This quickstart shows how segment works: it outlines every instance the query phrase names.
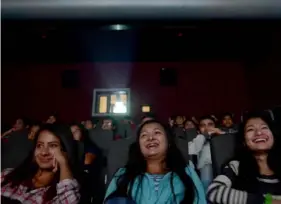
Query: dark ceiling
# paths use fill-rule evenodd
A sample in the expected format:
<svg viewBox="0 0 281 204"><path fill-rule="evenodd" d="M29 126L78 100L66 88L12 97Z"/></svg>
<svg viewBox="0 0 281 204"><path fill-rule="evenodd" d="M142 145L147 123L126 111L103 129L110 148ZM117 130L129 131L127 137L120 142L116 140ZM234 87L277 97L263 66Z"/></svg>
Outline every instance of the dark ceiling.
<svg viewBox="0 0 281 204"><path fill-rule="evenodd" d="M271 55L276 52L280 52L281 40L281 20L267 19L251 20L247 19L233 20L204 20L174 21L108 21L78 20L6 20L2 21L2 62L7 63L63 63L101 61L176 61L221 59L234 60L253 60ZM128 25L130 29L123 31L109 30L107 26L116 23Z"/></svg>

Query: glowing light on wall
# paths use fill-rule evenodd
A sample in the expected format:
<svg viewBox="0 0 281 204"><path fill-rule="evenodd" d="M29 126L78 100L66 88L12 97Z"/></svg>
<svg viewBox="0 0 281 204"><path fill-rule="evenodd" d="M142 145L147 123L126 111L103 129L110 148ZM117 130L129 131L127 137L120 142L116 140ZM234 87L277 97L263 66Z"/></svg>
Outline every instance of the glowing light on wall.
<svg viewBox="0 0 281 204"><path fill-rule="evenodd" d="M144 112L145 113L150 112L150 106L144 105L146 106L142 106L142 112Z"/></svg>
<svg viewBox="0 0 281 204"><path fill-rule="evenodd" d="M124 104L123 102L116 102L114 108L113 109L113 113L127 113L127 108Z"/></svg>

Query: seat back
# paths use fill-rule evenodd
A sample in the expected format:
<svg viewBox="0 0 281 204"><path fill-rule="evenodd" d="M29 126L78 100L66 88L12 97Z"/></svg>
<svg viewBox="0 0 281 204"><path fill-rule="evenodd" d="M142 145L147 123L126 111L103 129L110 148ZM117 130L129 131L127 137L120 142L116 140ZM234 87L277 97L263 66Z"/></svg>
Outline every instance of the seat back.
<svg viewBox="0 0 281 204"><path fill-rule="evenodd" d="M84 161L82 160L84 160L85 148L84 141L75 141L75 145L77 149L77 157L79 158L77 158L79 162L79 164L83 165Z"/></svg>
<svg viewBox="0 0 281 204"><path fill-rule="evenodd" d="M221 135L213 137L210 142L211 154L213 169L214 176L216 176L221 173L221 170L223 166L229 160L235 156L236 142L236 136L232 134L228 134L224 135Z"/></svg>
<svg viewBox="0 0 281 204"><path fill-rule="evenodd" d="M115 132L115 136L116 136L120 139L121 138L125 138L125 130L126 132L125 128L126 130L125 124L119 121L119 123L117 125Z"/></svg>
<svg viewBox="0 0 281 204"><path fill-rule="evenodd" d="M109 130L95 129L89 131L89 138L91 141L92 142L97 145L98 148L102 151L102 155L106 157L107 157L108 151L110 146L113 141L113 131Z"/></svg>
<svg viewBox="0 0 281 204"><path fill-rule="evenodd" d="M186 162L188 162L190 158L188 148L188 141L185 139L178 137L176 137L175 140L177 146L181 152Z"/></svg>
<svg viewBox="0 0 281 204"><path fill-rule="evenodd" d="M136 125L132 124L125 124L125 138L135 138L136 140L137 134L137 129Z"/></svg>
<svg viewBox="0 0 281 204"><path fill-rule="evenodd" d="M186 139L186 135L184 129L180 127L175 127L173 130L175 137L179 138Z"/></svg>
<svg viewBox="0 0 281 204"><path fill-rule="evenodd" d="M196 129L194 128L190 129L185 130L185 134L188 141L189 142L196 138L196 137L198 134Z"/></svg>
<svg viewBox="0 0 281 204"><path fill-rule="evenodd" d="M1 169L10 168L15 168L19 166L27 157L28 155L31 151L33 147L33 143L32 141L28 139L28 131L26 130L27 131L17 132L13 132L6 141L5 143L2 143L1 154L2 162Z"/></svg>
<svg viewBox="0 0 281 204"><path fill-rule="evenodd" d="M128 158L129 150L131 144L135 142L135 138L131 137L132 138L127 138L118 140L112 143L110 148L109 151L107 159L108 163L107 170L107 184L110 182L115 172L120 168L125 166L127 162Z"/></svg>

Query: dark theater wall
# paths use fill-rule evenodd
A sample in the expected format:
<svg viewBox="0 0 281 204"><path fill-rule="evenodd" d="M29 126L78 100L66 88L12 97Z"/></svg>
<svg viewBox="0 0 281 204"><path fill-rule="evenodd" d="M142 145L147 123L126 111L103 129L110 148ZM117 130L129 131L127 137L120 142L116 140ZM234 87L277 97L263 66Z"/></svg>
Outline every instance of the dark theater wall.
<svg viewBox="0 0 281 204"><path fill-rule="evenodd" d="M153 110L161 120L166 120L170 114L182 113L188 115L194 115L198 116L208 113L220 113L226 111L232 111L239 114L241 110L246 109L250 106L250 100L248 94L243 65L237 62L223 62L208 61L204 62L164 63L96 63L33 65L24 65L21 67L14 65L3 65L2 70L2 121L8 122L13 121L18 115L24 115L41 120L46 118L51 112L58 111L63 121L70 122L75 119L81 120L90 117L92 108L93 92L94 88L119 88L126 87L131 88L131 115L138 118L141 114L140 109L141 104L150 104ZM76 89L63 89L61 86L61 73L68 69L80 69L80 88ZM160 69L166 67L176 69L178 74L178 85L173 87L166 87L160 86L160 82L159 75Z"/></svg>

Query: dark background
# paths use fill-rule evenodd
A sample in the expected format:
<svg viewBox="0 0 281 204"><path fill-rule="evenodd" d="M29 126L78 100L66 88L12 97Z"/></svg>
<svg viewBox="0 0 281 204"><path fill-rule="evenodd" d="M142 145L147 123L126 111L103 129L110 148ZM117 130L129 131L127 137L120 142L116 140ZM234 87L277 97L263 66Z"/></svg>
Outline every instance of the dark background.
<svg viewBox="0 0 281 204"><path fill-rule="evenodd" d="M277 20L241 20L212 20L165 22L123 22L130 26L130 30L124 31L110 31L107 26L115 22L73 21L30 21L4 20L2 24L2 121L9 122L22 115L38 119L45 118L54 111L58 111L63 120L70 122L74 119L82 120L91 116L93 93L94 88L131 88L131 116L136 117L141 115L141 104L150 104L153 110L162 120L166 120L168 116L179 113L198 116L208 113L221 113L225 111L231 111L238 115L242 111L254 108L268 108L281 104L280 86L281 66L281 22ZM163 67L176 69L178 78L177 85L168 87L160 85L160 71ZM78 70L79 82L77 88L67 89L62 87L61 76L65 70Z"/></svg>

